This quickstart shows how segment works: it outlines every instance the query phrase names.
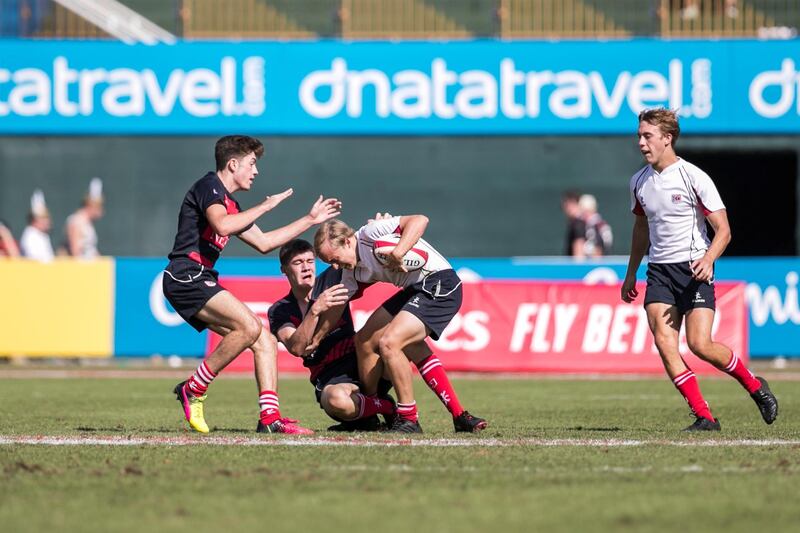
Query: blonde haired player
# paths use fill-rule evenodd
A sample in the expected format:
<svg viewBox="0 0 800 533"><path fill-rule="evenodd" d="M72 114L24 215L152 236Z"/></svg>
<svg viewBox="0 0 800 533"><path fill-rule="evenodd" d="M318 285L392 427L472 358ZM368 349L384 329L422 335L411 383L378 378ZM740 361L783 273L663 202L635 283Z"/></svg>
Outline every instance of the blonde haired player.
<svg viewBox="0 0 800 533"><path fill-rule="evenodd" d="M364 326L355 336L361 385L365 395L375 395L383 369L387 371L397 394L397 416L389 429L394 432L422 433L413 391L411 370L404 352L406 348L429 337L436 340L459 310L462 302L462 282L447 260L422 238L429 219L423 215L410 215L372 221L356 231L340 220L331 220L322 224L315 235L315 248L320 259L343 271L341 282L347 290L348 297L352 298L365 286L378 282L388 282L401 289L372 314ZM488 423L463 409L441 363L434 354L416 364L423 378L452 414L455 431L476 432L485 428ZM428 257L426 264L409 272L402 260L413 247ZM376 242L388 236L400 236L393 250L380 259L374 252ZM325 323L336 322L339 316L327 319L315 335L315 339L326 330Z"/></svg>
<svg viewBox="0 0 800 533"><path fill-rule="evenodd" d="M711 334L715 311L714 262L724 251L731 238L726 209L712 180L704 171L675 155L675 146L680 130L676 113L666 109L649 109L639 114L638 146L648 164L632 177L630 183L632 210L635 216L629 264L621 290L622 300L630 303L637 297L636 272L644 255L648 253L647 287L644 303L650 327L666 371L676 387L686 400L696 420L685 431L720 431L720 425L701 394L696 378L679 353L678 347L681 322L686 319L686 336L689 347L698 357L735 378L750 393L767 425L773 423L778 413L778 402L764 379L753 375L730 348L713 340ZM709 239L706 232L706 221L716 230L713 240Z"/></svg>

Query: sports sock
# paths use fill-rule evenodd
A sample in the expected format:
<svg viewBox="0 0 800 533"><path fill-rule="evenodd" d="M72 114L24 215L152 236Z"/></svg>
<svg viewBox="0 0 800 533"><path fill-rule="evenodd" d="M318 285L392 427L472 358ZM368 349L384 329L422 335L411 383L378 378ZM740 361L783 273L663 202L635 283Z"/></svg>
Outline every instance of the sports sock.
<svg viewBox="0 0 800 533"><path fill-rule="evenodd" d="M193 375L186 381L186 386L192 395L198 397L203 396L206 392L208 387L217 375L209 369L205 361L203 361L198 367Z"/></svg>
<svg viewBox="0 0 800 533"><path fill-rule="evenodd" d="M397 414L402 418L414 422L418 422L418 414L417 410L416 401L408 404L397 403Z"/></svg>
<svg viewBox="0 0 800 533"><path fill-rule="evenodd" d="M452 386L443 366L437 356L433 355L416 364L421 376L430 389L434 392L453 417L457 417L464 411Z"/></svg>
<svg viewBox="0 0 800 533"><path fill-rule="evenodd" d="M259 398L260 416L260 420L264 425L268 425L281 418L279 407L279 401L278 394L273 391L265 390L260 392Z"/></svg>
<svg viewBox="0 0 800 533"><path fill-rule="evenodd" d="M742 362L735 353L732 352L730 363L720 370L722 370L734 378L751 394L760 388L761 384Z"/></svg>
<svg viewBox="0 0 800 533"><path fill-rule="evenodd" d="M359 399L359 411L354 420L369 417L378 414L388 415L395 412L395 406L391 401L379 398L376 396L366 396L358 392L357 396Z"/></svg>
<svg viewBox="0 0 800 533"><path fill-rule="evenodd" d="M701 392L696 378L694 374L691 370L687 370L673 378L673 383L686 400L691 410L695 416L705 418L711 420L715 420L707 403L704 399Z"/></svg>

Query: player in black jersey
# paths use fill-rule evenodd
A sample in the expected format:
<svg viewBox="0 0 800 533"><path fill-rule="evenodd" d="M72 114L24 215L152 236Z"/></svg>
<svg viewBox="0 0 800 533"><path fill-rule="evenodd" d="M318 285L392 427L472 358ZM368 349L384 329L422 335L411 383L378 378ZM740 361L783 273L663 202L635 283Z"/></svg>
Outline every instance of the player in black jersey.
<svg viewBox="0 0 800 533"><path fill-rule="evenodd" d="M208 386L218 373L246 348L253 349L261 412L257 432L306 433L311 431L280 415L277 388L276 339L264 328L260 319L246 306L218 283L218 274L213 265L233 234L263 254L274 250L313 226L336 216L341 206L339 200L318 198L308 214L285 226L265 233L254 223L258 218L278 205L293 193L292 189L265 198L261 203L243 212L232 194L238 191L249 191L258 172L256 162L263 154L263 145L255 138L239 135L222 137L215 145L216 171L208 173L193 185L184 197L178 220L178 230L163 278L163 292L176 311L198 331L208 328L222 336L222 341L188 380L177 385L174 391L183 407L185 416L191 427L202 434L209 431L202 412Z"/></svg>
<svg viewBox="0 0 800 533"><path fill-rule="evenodd" d="M379 395L367 399L360 391L357 359L354 345L355 329L349 308L347 291L341 283L341 272L330 268L317 277L313 245L305 240L295 239L282 247L279 253L282 271L288 279L291 290L286 296L271 306L268 315L271 330L293 355L303 358L303 363L309 370L317 401L326 414L342 424L328 428L334 430L376 430L379 426L378 413L391 419L395 412L395 403L387 395L392 383L382 379L379 385ZM337 325L315 346L313 336L321 314L334 306L345 306ZM424 358L429 351L425 345L412 347L421 351Z"/></svg>

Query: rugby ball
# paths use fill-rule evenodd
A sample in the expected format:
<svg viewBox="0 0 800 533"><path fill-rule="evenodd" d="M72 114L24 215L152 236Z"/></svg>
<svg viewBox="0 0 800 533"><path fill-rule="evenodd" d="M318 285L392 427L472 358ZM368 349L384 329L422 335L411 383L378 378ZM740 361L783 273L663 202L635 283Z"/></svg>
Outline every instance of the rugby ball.
<svg viewBox="0 0 800 533"><path fill-rule="evenodd" d="M375 257L381 265L387 266L387 255L391 253L396 246L400 239L400 235L394 234L390 234L379 238L375 241L373 251ZM403 264L408 271L414 271L424 267L428 260L428 253L420 247L418 242L417 245L409 250L403 258Z"/></svg>

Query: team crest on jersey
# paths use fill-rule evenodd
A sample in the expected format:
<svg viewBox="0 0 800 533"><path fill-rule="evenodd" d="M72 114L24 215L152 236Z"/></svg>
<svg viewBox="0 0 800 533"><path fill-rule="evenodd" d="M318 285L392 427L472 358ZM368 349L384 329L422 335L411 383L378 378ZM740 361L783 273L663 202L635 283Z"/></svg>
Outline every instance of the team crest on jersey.
<svg viewBox="0 0 800 533"><path fill-rule="evenodd" d="M672 194L672 203L676 204L681 202L682 196L681 194L680 194Z"/></svg>

